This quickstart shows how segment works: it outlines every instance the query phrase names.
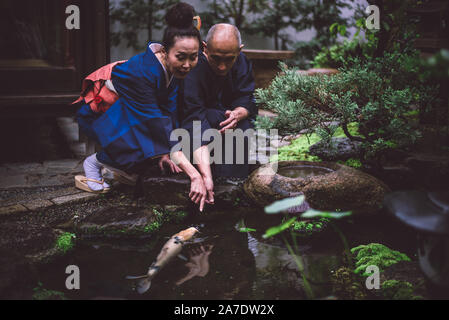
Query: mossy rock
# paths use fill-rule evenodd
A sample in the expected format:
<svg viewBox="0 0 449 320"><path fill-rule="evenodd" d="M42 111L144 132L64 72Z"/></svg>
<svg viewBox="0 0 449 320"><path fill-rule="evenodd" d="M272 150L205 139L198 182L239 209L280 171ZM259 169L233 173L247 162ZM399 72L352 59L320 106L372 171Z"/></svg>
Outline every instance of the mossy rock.
<svg viewBox="0 0 449 320"><path fill-rule="evenodd" d="M351 249L351 253L356 255L355 258L356 262L355 263L356 269L353 271L357 274L365 276L370 276L366 272L367 267L373 265L378 267L381 272L386 268L401 261L410 261L410 258L406 255L398 251L393 250L389 248L382 244L376 243L369 243L371 244L357 246Z"/></svg>
<svg viewBox="0 0 449 320"><path fill-rule="evenodd" d="M414 286L410 283L406 281L392 280L388 280L383 282L381 287L382 293L385 299L394 300L420 300L425 299L421 296L415 294L415 290Z"/></svg>
<svg viewBox="0 0 449 320"><path fill-rule="evenodd" d="M372 176L354 168L332 162L285 161L270 163L262 166L251 173L244 185L245 194L257 205L265 206L279 200L299 194L304 194L310 207L322 211L352 211L353 215L368 215L378 213L381 207L385 194L391 190L381 181ZM281 174L283 170L290 168L320 168L320 173L295 177L285 176Z"/></svg>
<svg viewBox="0 0 449 320"><path fill-rule="evenodd" d="M346 267L341 267L332 273L331 281L333 288L333 294L340 299L349 300L361 300L366 299L367 295L363 287L358 278L350 268Z"/></svg>
<svg viewBox="0 0 449 320"><path fill-rule="evenodd" d="M109 207L98 210L94 212L80 221L75 221L75 229L77 234L84 238L145 238L150 237L153 233L158 231L165 223L180 223L187 216L187 212L184 207L174 206L156 206L144 207L125 206L117 207Z"/></svg>
<svg viewBox="0 0 449 320"><path fill-rule="evenodd" d="M366 268L373 265L378 267L380 272L380 288L376 289L366 290L366 293L378 299L399 300L417 300L424 299L427 294L426 282L422 272L417 261L413 261L405 254L391 249L379 243L372 243L367 245L361 245L351 249L351 251L355 257L355 266L354 275L358 275L359 281L363 287L368 276L372 274L366 274Z"/></svg>

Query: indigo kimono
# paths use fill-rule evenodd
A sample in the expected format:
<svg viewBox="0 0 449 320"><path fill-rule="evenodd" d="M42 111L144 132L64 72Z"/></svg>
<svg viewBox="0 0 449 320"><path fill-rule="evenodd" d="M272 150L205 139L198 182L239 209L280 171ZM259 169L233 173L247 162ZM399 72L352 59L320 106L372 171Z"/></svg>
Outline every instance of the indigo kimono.
<svg viewBox="0 0 449 320"><path fill-rule="evenodd" d="M200 52L197 66L189 73L182 83L180 91L180 107L182 114L182 127L190 132L191 138L193 135L193 121L201 121L201 137L194 137L201 141L201 145L209 144L211 140L202 140L204 131L211 128L220 129L219 124L226 119L225 114L225 110L232 110L237 107L243 107L247 109L249 113L248 118L239 122L237 128L244 130L249 128L253 128L252 120L257 116L258 109L255 103L254 95L255 84L252 69L252 64L243 53L240 53L236 61L230 71L224 76L216 75L211 68L204 54ZM213 167L215 176L236 177L246 177L248 174L248 165L217 165ZM193 143L193 137L190 143Z"/></svg>
<svg viewBox="0 0 449 320"><path fill-rule="evenodd" d="M83 105L78 112L78 117L81 129L96 140L102 146L102 151L96 154L99 161L124 170L130 170L148 159L168 153L175 142L170 142L171 131L178 126L177 102L178 86L178 79L168 79L168 75L152 50L157 48L158 44L150 44L145 52L137 55L122 64L115 66L111 74L112 86L120 98L104 113L99 114L92 111L88 105Z"/></svg>

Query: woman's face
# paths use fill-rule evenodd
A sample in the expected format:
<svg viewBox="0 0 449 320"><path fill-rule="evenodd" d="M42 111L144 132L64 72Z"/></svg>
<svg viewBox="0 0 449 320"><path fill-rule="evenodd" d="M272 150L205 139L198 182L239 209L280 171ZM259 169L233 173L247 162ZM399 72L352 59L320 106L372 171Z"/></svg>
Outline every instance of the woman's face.
<svg viewBox="0 0 449 320"><path fill-rule="evenodd" d="M185 37L181 38L177 37L173 46L171 47L166 55L166 60L168 71L176 78L182 79L186 77L189 71L191 71L196 65L198 61L199 42L197 38L189 37Z"/></svg>

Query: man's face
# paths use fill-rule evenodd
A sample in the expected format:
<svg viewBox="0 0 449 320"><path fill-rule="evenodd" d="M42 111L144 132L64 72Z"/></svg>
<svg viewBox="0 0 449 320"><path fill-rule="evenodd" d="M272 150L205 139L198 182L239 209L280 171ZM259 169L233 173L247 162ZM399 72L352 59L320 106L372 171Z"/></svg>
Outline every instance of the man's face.
<svg viewBox="0 0 449 320"><path fill-rule="evenodd" d="M203 42L204 48L204 53L208 61L208 62L214 73L220 76L225 76L230 70L237 59L243 46L243 45L239 47L237 41L225 39L221 40L217 39L213 41L211 41L208 46L205 42Z"/></svg>

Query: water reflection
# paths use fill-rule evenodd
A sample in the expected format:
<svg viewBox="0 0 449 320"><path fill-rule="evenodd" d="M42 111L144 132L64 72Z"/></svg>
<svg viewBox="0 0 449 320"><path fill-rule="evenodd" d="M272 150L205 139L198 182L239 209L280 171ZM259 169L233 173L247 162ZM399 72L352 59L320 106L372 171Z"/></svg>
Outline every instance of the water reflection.
<svg viewBox="0 0 449 320"><path fill-rule="evenodd" d="M200 277L204 277L208 274L209 270L209 255L212 253L213 245L204 246L202 245L198 248L193 248L190 252L190 256L189 260L185 265L189 270L188 274L176 282L178 286L187 281L197 276Z"/></svg>
<svg viewBox="0 0 449 320"><path fill-rule="evenodd" d="M306 178L314 176L326 174L332 172L333 172L333 170L325 167L302 165L300 166L291 166L283 167L278 170L278 174L282 175L283 176L293 178Z"/></svg>

